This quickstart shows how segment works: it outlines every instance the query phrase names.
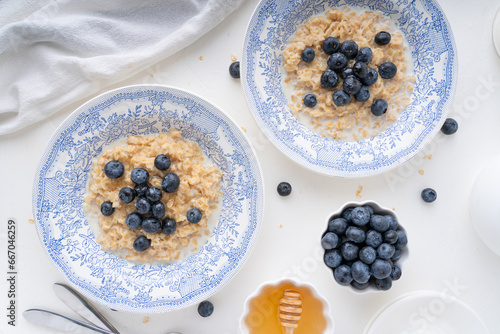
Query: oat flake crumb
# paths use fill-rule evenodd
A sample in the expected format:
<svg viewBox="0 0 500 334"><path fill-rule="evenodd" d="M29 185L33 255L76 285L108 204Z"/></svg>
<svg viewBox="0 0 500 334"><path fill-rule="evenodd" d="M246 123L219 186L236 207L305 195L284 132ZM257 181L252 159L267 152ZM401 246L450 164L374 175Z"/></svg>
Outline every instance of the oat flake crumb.
<svg viewBox="0 0 500 334"><path fill-rule="evenodd" d="M361 198L362 196L361 197L361 193L363 189L363 187L361 186L359 186L357 191L356 192L356 196L357 198Z"/></svg>
<svg viewBox="0 0 500 334"><path fill-rule="evenodd" d="M420 175L424 175L424 170L422 169L420 169L419 172Z"/></svg>
<svg viewBox="0 0 500 334"><path fill-rule="evenodd" d="M245 127L241 126L241 128L246 134L247 130Z"/></svg>
<svg viewBox="0 0 500 334"><path fill-rule="evenodd" d="M199 59L200 61L203 60L203 56L200 56Z"/></svg>
<svg viewBox="0 0 500 334"><path fill-rule="evenodd" d="M145 324L149 322L149 316L148 318L147 316L143 318L142 322L145 323Z"/></svg>
<svg viewBox="0 0 500 334"><path fill-rule="evenodd" d="M28 222L32 224L35 222L33 218L29 218L31 219L28 219Z"/></svg>
<svg viewBox="0 0 500 334"><path fill-rule="evenodd" d="M231 59L232 61L236 61L237 60L237 56L235 54L231 54Z"/></svg>

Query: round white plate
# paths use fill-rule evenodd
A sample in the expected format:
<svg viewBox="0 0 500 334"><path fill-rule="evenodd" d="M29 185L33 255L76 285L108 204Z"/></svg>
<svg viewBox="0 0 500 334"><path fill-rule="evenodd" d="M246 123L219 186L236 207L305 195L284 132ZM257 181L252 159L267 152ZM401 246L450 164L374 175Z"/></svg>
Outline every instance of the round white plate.
<svg viewBox="0 0 500 334"><path fill-rule="evenodd" d="M435 0L398 1L394 0L375 1L370 0L262 0L255 10L246 33L241 65L241 80L250 109L260 127L274 145L290 158L303 166L320 173L334 176L357 177L377 174L395 167L414 156L440 129L455 91L457 75L457 53L452 31L441 8ZM380 11L397 25L407 39L412 57L416 79L410 105L400 115L398 121L375 137L357 142L345 142L322 137L297 120L288 106L288 101L282 85L282 78L284 74L282 53L297 27L312 16L319 14L330 8L338 8L348 6L355 9Z"/></svg>
<svg viewBox="0 0 500 334"><path fill-rule="evenodd" d="M257 238L263 212L263 180L255 153L239 127L220 110L205 100L188 92L170 87L154 85L139 85L121 88L103 94L87 102L70 115L55 132L43 155L34 180L33 209L39 238L45 250L64 277L78 290L88 298L114 309L137 313L163 312L181 308L204 300L225 285L238 271L248 256ZM144 135L166 132L172 129L182 130L184 139L197 142L204 153L223 173L221 188L223 194L218 205L223 207L208 240L200 250L182 261L161 265L131 263L108 252L104 252L96 241L83 210L83 201L92 161L99 155L104 147L130 135Z"/></svg>
<svg viewBox="0 0 500 334"><path fill-rule="evenodd" d="M382 309L372 320L365 329L364 334L415 334L419 333L432 334L488 334L489 332L482 321L474 310L451 294L440 293L432 291L420 291L407 294L397 299L388 306Z"/></svg>

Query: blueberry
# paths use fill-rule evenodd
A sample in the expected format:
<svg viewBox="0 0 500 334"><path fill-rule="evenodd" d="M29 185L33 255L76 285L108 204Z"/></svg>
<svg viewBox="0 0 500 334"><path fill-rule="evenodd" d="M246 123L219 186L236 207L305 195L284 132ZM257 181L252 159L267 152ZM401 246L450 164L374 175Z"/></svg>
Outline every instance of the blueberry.
<svg viewBox="0 0 500 334"><path fill-rule="evenodd" d="M391 40L391 34L385 31L382 31L377 33L374 40L379 45L388 45Z"/></svg>
<svg viewBox="0 0 500 334"><path fill-rule="evenodd" d="M370 267L366 264L361 261L357 261L352 264L351 268L351 272L353 279L354 280L359 283L364 283L368 282L371 276L370 271Z"/></svg>
<svg viewBox="0 0 500 334"><path fill-rule="evenodd" d="M162 153L155 158L154 163L155 167L160 170L166 170L170 167L171 163L170 158Z"/></svg>
<svg viewBox="0 0 500 334"><path fill-rule="evenodd" d="M373 263L376 259L377 258L377 254L376 250L372 247L368 246L364 246L359 252L359 259L363 262L369 265Z"/></svg>
<svg viewBox="0 0 500 334"><path fill-rule="evenodd" d="M397 71L397 67L394 63L390 62L383 62L379 67L378 71L380 75L383 79L391 79L396 75Z"/></svg>
<svg viewBox="0 0 500 334"><path fill-rule="evenodd" d="M145 219L144 219L142 224L142 228L145 232L150 233L154 233L158 232L161 228L161 221L158 219L153 217L149 217Z"/></svg>
<svg viewBox="0 0 500 334"><path fill-rule="evenodd" d="M126 221L127 226L132 229L137 229L141 227L143 221L142 216L135 212L132 212L127 216L125 221Z"/></svg>
<svg viewBox="0 0 500 334"><path fill-rule="evenodd" d="M349 226L347 229L345 234L347 239L356 243L360 243L364 242L366 237L365 233L361 228L353 226Z"/></svg>
<svg viewBox="0 0 500 334"><path fill-rule="evenodd" d="M353 67L353 71L354 75L360 79L361 79L365 78L368 74L368 69L367 65L363 62L359 62L359 61L355 63Z"/></svg>
<svg viewBox="0 0 500 334"><path fill-rule="evenodd" d="M285 182L280 182L277 187L277 191L280 196L287 196L291 194L292 188L290 184L291 183Z"/></svg>
<svg viewBox="0 0 500 334"><path fill-rule="evenodd" d="M360 90L362 86L361 81L360 83L359 79L354 76L349 76L344 80L343 85L343 89L346 93L351 94L357 94Z"/></svg>
<svg viewBox="0 0 500 334"><path fill-rule="evenodd" d="M208 317L213 313L214 309L214 307L212 303L208 301L202 301L198 306L198 312L200 316L204 317Z"/></svg>
<svg viewBox="0 0 500 334"><path fill-rule="evenodd" d="M332 37L328 37L323 41L322 46L323 51L327 54L332 54L338 52L340 48L340 41L336 38Z"/></svg>
<svg viewBox="0 0 500 334"><path fill-rule="evenodd" d="M374 249L378 248L383 241L383 239L382 234L378 232L373 230L370 230L366 232L366 238L365 243L366 245L374 248Z"/></svg>
<svg viewBox="0 0 500 334"><path fill-rule="evenodd" d="M321 244L324 249L327 250L333 249L339 246L341 240L338 236L338 235L332 232L328 232L322 237L321 242Z"/></svg>
<svg viewBox="0 0 500 334"><path fill-rule="evenodd" d="M110 161L105 165L104 170L104 172L107 177L111 179L115 179L120 177L123 175L124 171L124 167L122 163L118 161L112 160L114 161Z"/></svg>
<svg viewBox="0 0 500 334"><path fill-rule="evenodd" d="M350 95L343 90L337 90L337 91L333 93L333 101L335 104L335 105L340 107L341 106L347 105L350 101Z"/></svg>
<svg viewBox="0 0 500 334"><path fill-rule="evenodd" d="M146 190L145 195L145 197L151 202L159 202L162 197L162 190L156 187L150 187Z"/></svg>
<svg viewBox="0 0 500 334"><path fill-rule="evenodd" d="M361 207L357 207L352 211L351 216L352 223L358 226L363 226L367 224L370 220L370 212L365 208Z"/></svg>
<svg viewBox="0 0 500 334"><path fill-rule="evenodd" d="M141 252L146 250L150 247L151 241L151 240L144 236L140 236L134 241L133 246L133 247L136 251Z"/></svg>
<svg viewBox="0 0 500 334"><path fill-rule="evenodd" d="M344 285L348 285L353 281L351 269L348 265L342 264L335 269L333 273L335 279L339 284Z"/></svg>
<svg viewBox="0 0 500 334"><path fill-rule="evenodd" d="M399 260L402 254L402 250L399 248L395 247L395 252L393 256L392 258L391 256L391 261L395 261Z"/></svg>
<svg viewBox="0 0 500 334"><path fill-rule="evenodd" d="M340 47L340 53L344 54L348 59L353 59L357 56L358 50L358 46L355 42L351 40L346 40L348 41L344 41Z"/></svg>
<svg viewBox="0 0 500 334"><path fill-rule="evenodd" d="M152 203L151 209L152 215L154 218L161 219L164 217L166 211L165 206L163 202L157 202L153 204Z"/></svg>
<svg viewBox="0 0 500 334"><path fill-rule="evenodd" d="M359 283L354 280L352 281L351 282L351 286L356 289L359 290L363 290L369 287L370 285L370 281L369 281L365 283Z"/></svg>
<svg viewBox="0 0 500 334"><path fill-rule="evenodd" d="M380 116L386 113L388 108L388 103L383 99L378 99L372 102L371 109L372 114L376 116Z"/></svg>
<svg viewBox="0 0 500 334"><path fill-rule="evenodd" d="M357 55L356 58L357 61L362 62L366 64L368 64L371 60L373 53L370 47L364 47L359 50Z"/></svg>
<svg viewBox="0 0 500 334"><path fill-rule="evenodd" d="M395 247L400 249L405 248L408 242L407 236L405 232L401 230L399 230L397 231L398 235L398 240L395 245Z"/></svg>
<svg viewBox="0 0 500 334"><path fill-rule="evenodd" d="M333 268L337 268L342 262L342 257L341 252L337 249L332 249L334 250L329 250L325 252L324 257L324 262L328 267Z"/></svg>
<svg viewBox="0 0 500 334"><path fill-rule="evenodd" d="M391 245L396 243L398 239L398 235L396 231L391 229L384 233L384 238L383 238L385 243L391 244Z"/></svg>
<svg viewBox="0 0 500 334"><path fill-rule="evenodd" d="M313 61L315 57L315 51L311 48L306 48L302 51L301 55L301 59L305 62L309 63Z"/></svg>
<svg viewBox="0 0 500 334"><path fill-rule="evenodd" d="M366 102L370 97L370 92L368 87L363 85L362 85L358 93L353 95L357 102Z"/></svg>
<svg viewBox="0 0 500 334"><path fill-rule="evenodd" d="M170 218L167 218L163 220L161 228L163 234L170 235L174 233L176 229L177 225L176 221L175 220Z"/></svg>
<svg viewBox="0 0 500 334"><path fill-rule="evenodd" d="M342 218L334 218L336 219L331 219L328 223L328 231L336 233L337 235L341 235L344 234L348 226L346 219Z"/></svg>
<svg viewBox="0 0 500 334"><path fill-rule="evenodd" d="M353 243L348 241L342 244L340 248L340 251L344 259L348 261L354 260L358 258L359 247Z"/></svg>
<svg viewBox="0 0 500 334"><path fill-rule="evenodd" d="M386 243L382 243L377 249L377 253L379 258L386 260L387 260L391 259L395 252L395 247L392 245Z"/></svg>
<svg viewBox="0 0 500 334"><path fill-rule="evenodd" d="M143 168L136 168L132 170L130 178L135 184L146 184L149 179L149 174L147 170Z"/></svg>
<svg viewBox="0 0 500 334"><path fill-rule="evenodd" d="M385 215L386 219L388 220L390 225L389 229L393 230L397 230L398 226L398 223L396 219L391 215Z"/></svg>
<svg viewBox="0 0 500 334"><path fill-rule="evenodd" d="M352 217L352 211L353 211L355 207L350 207L345 209L344 209L341 214L342 218L343 218L348 222L350 222Z"/></svg>
<svg viewBox="0 0 500 334"><path fill-rule="evenodd" d="M368 72L365 78L361 79L362 84L366 86L370 86L374 84L378 79L378 72L374 69L370 68L369 67Z"/></svg>
<svg viewBox="0 0 500 334"><path fill-rule="evenodd" d="M314 107L317 103L317 99L315 95L311 93L307 94L306 94L303 99L303 102L306 107L310 107L310 108Z"/></svg>
<svg viewBox="0 0 500 334"><path fill-rule="evenodd" d="M173 193L174 192L178 189L180 182L180 180L177 174L173 173L168 173L164 178L162 182L162 188L165 192L169 193Z"/></svg>
<svg viewBox="0 0 500 334"><path fill-rule="evenodd" d="M392 286L392 281L390 277L387 277L383 279L374 279L373 281L375 285L377 288L378 289L382 291L386 291L390 289Z"/></svg>
<svg viewBox="0 0 500 334"><path fill-rule="evenodd" d="M346 68L340 72L340 76L342 79L346 79L348 76L353 75L354 75L353 69L351 68Z"/></svg>
<svg viewBox="0 0 500 334"><path fill-rule="evenodd" d="M457 121L452 118L447 118L441 128L442 133L449 135L456 133L458 129L458 125Z"/></svg>
<svg viewBox="0 0 500 334"><path fill-rule="evenodd" d="M434 189L430 188L425 188L421 193L421 197L425 202L429 203L434 202L437 198L437 193Z"/></svg>
<svg viewBox="0 0 500 334"><path fill-rule="evenodd" d="M146 192L146 190L150 187L146 184L138 184L140 185L135 185L134 189L136 193L137 197L141 197L145 196Z"/></svg>
<svg viewBox="0 0 500 334"><path fill-rule="evenodd" d="M113 214L114 210L114 209L111 202L110 201L106 201L102 203L100 208L101 212L104 216L109 216Z"/></svg>
<svg viewBox="0 0 500 334"><path fill-rule="evenodd" d="M328 58L327 63L328 67L332 70L337 72L341 71L347 67L348 60L346 56L344 54L340 53L334 53Z"/></svg>
<svg viewBox="0 0 500 334"><path fill-rule="evenodd" d="M190 209L187 214L187 220L191 223L195 224L199 222L201 220L202 216L202 214L200 210L196 208L192 208L194 209Z"/></svg>
<svg viewBox="0 0 500 334"><path fill-rule="evenodd" d="M119 190L119 198L124 204L128 204L132 202L134 199L136 195L135 190L129 187L125 187Z"/></svg>
<svg viewBox="0 0 500 334"><path fill-rule="evenodd" d="M229 73L231 77L236 79L240 78L240 63L239 61L235 61L231 63L229 67Z"/></svg>
<svg viewBox="0 0 500 334"><path fill-rule="evenodd" d="M397 265L393 265L392 267L392 271L391 272L390 277L393 281L398 280L401 278L402 274L402 270Z"/></svg>
<svg viewBox="0 0 500 334"><path fill-rule="evenodd" d="M383 279L389 276L392 270L392 268L391 264L387 261L380 259L376 259L371 266L371 271L373 276L378 279Z"/></svg>
<svg viewBox="0 0 500 334"><path fill-rule="evenodd" d="M369 205L363 205L362 207L366 209L370 214L371 217L374 213L374 211L373 207L372 207Z"/></svg>
<svg viewBox="0 0 500 334"><path fill-rule="evenodd" d="M328 69L322 73L320 80L322 87L329 89L333 88L337 85L338 81L338 76L336 72L330 69Z"/></svg>
<svg viewBox="0 0 500 334"><path fill-rule="evenodd" d="M376 214L371 217L370 222L370 227L374 230L378 232L384 232L388 230L390 226L390 224L386 217L384 216L378 215Z"/></svg>
<svg viewBox="0 0 500 334"><path fill-rule="evenodd" d="M144 215L148 214L151 210L151 204L145 197L141 197L139 198L138 198L135 204L135 206L136 210L139 214Z"/></svg>

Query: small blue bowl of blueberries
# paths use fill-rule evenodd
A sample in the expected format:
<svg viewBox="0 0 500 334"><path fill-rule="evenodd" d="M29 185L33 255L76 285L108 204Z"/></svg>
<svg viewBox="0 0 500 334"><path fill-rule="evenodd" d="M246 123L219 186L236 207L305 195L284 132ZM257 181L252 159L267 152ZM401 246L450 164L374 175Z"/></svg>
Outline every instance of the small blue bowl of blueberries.
<svg viewBox="0 0 500 334"><path fill-rule="evenodd" d="M324 262L327 268L332 272L334 280L340 285L347 286L355 293L386 291L392 287L393 283L402 277L402 266L408 257L408 241L406 230L399 224L398 219L393 211L381 207L378 203L370 201L359 203L351 202L346 204L338 211L329 216L326 229L321 238L321 244L324 250Z"/></svg>

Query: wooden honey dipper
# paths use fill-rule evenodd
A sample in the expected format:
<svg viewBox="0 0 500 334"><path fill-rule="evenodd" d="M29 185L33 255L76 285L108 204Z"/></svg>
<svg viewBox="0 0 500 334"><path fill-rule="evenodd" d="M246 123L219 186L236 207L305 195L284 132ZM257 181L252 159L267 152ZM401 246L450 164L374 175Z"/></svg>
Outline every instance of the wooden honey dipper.
<svg viewBox="0 0 500 334"><path fill-rule="evenodd" d="M285 328L285 334L293 334L294 329L298 327L298 323L301 317L302 309L302 303L301 296L300 292L295 290L286 289L283 296L280 300L279 311L279 317L281 326Z"/></svg>

